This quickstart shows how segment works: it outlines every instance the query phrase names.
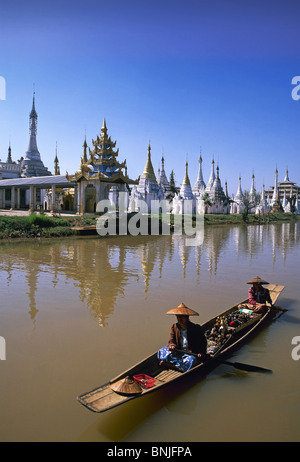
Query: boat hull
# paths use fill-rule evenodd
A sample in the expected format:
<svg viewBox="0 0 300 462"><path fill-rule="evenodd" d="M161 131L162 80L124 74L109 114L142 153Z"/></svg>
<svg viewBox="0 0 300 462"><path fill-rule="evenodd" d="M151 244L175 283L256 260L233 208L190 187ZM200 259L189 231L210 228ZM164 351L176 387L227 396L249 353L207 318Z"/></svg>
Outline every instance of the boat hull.
<svg viewBox="0 0 300 462"><path fill-rule="evenodd" d="M132 400L149 394L176 383L180 380L184 380L186 377L197 374L200 376L204 376L209 372L219 365L220 361L224 360L236 350L249 340L255 334L268 323L278 315L278 310L269 307L264 314L256 317L252 322L240 329L233 329L232 333L215 354L209 355L205 361L195 366L187 372L182 372L167 367L165 368L160 366L156 351L151 355L113 379L102 385L86 393L80 395L76 398L81 404L90 410L97 413L101 413ZM111 385L127 377L132 377L138 374L146 374L156 379L154 385L150 388L142 388L140 393L131 395L118 393L112 390ZM227 315L234 312L240 304L246 303L247 300L244 301L234 306L208 321L202 325L204 331L211 329L218 317ZM280 285L273 285L269 284L268 288L270 292L272 302L274 305L285 286Z"/></svg>

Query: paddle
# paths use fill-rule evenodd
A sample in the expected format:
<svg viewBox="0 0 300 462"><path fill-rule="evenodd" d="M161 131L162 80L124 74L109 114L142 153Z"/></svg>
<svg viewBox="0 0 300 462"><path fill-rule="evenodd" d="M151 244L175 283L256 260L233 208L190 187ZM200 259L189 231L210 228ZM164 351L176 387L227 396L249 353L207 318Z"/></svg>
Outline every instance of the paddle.
<svg viewBox="0 0 300 462"><path fill-rule="evenodd" d="M286 309L284 309L278 306L272 305L274 306L271 306L269 307L283 312L289 311Z"/></svg>
<svg viewBox="0 0 300 462"><path fill-rule="evenodd" d="M230 365L231 366L239 370L243 370L249 372L257 372L268 373L272 373L272 370L264 368L257 366L247 364L238 362L232 362L224 360L223 360L209 356L211 359L222 364ZM196 353L192 353L187 351L176 349L177 352L185 354L189 354L197 357L198 356Z"/></svg>
<svg viewBox="0 0 300 462"><path fill-rule="evenodd" d="M218 362L235 367L236 369L243 370L249 372L257 372L268 373L272 373L272 370L264 368L257 366L247 364L238 362L231 362L224 360L220 360L216 358L215 360Z"/></svg>

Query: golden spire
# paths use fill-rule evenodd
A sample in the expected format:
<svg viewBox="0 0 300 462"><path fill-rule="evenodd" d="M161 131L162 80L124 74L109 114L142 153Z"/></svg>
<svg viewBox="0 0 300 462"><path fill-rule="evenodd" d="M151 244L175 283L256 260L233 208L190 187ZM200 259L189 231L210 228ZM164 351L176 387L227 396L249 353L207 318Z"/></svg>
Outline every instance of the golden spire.
<svg viewBox="0 0 300 462"><path fill-rule="evenodd" d="M106 119L104 118L102 127L101 129L100 140L102 140L102 141L107 139L107 132Z"/></svg>
<svg viewBox="0 0 300 462"><path fill-rule="evenodd" d="M190 187L190 181L188 175L188 162L186 162L185 176L182 184L185 185L189 185Z"/></svg>
<svg viewBox="0 0 300 462"><path fill-rule="evenodd" d="M156 181L156 178L151 160L151 149L150 144L149 142L147 161L143 171L142 178L151 179L155 181Z"/></svg>

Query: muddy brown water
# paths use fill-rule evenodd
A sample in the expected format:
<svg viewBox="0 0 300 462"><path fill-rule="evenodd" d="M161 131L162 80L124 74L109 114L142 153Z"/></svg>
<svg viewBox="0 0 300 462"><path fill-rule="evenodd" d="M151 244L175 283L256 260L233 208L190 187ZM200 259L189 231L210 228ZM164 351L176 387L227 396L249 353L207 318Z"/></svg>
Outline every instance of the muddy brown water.
<svg viewBox="0 0 300 462"><path fill-rule="evenodd" d="M300 407L300 362L291 341L300 334L299 272L300 240L300 224L296 222L258 226L227 226L206 228L202 246L187 246L183 236L128 236L103 238L95 237L28 242L0 243L0 336L5 339L6 359L0 361L0 441L95 441L104 442L299 441ZM167 310L182 302L201 313L197 321L201 323L247 297L246 281L256 275L286 287L278 302L279 306L289 310L234 354L234 360L272 369L273 374L243 373L223 364L200 380L194 379L129 403L102 414L91 413L76 401L76 396L99 386L167 343L172 317L164 315Z"/></svg>

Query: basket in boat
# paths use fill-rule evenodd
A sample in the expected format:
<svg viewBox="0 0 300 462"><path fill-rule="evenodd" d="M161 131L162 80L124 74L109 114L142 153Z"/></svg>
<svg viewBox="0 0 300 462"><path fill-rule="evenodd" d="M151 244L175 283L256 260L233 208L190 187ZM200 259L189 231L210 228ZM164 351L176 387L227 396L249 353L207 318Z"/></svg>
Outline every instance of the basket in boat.
<svg viewBox="0 0 300 462"><path fill-rule="evenodd" d="M156 379L144 374L139 374L134 376L133 377L134 381L144 388L151 388L154 384L156 380Z"/></svg>

